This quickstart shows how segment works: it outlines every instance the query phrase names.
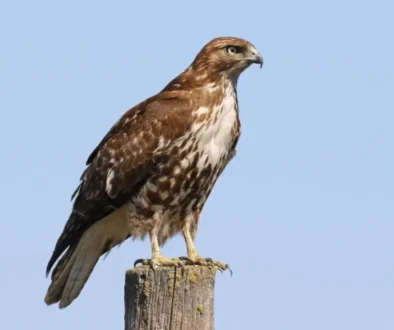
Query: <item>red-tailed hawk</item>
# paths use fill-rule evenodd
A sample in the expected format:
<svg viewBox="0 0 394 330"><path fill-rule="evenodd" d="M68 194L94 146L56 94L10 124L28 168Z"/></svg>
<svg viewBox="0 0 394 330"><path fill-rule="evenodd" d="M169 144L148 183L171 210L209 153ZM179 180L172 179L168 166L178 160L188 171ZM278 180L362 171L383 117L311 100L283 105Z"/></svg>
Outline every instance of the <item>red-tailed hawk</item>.
<svg viewBox="0 0 394 330"><path fill-rule="evenodd" d="M222 270L227 268L227 264L200 257L193 242L197 230L200 213L217 179L234 155L240 132L236 87L239 74L253 63L263 64L261 55L252 44L245 40L231 37L223 37L212 40L199 53L191 65L156 95L144 101L128 111L121 118L110 130L89 157L79 185L73 196L75 200L71 214L57 243L47 266L47 275L57 261L52 273L51 282L45 297L46 304L59 303L60 308L66 307L78 296L101 255L130 237L143 237L149 234L152 252L151 259L137 260L152 266L179 266L184 263L215 266ZM188 258L165 258L160 251L160 246L178 232L182 232L186 243Z"/></svg>

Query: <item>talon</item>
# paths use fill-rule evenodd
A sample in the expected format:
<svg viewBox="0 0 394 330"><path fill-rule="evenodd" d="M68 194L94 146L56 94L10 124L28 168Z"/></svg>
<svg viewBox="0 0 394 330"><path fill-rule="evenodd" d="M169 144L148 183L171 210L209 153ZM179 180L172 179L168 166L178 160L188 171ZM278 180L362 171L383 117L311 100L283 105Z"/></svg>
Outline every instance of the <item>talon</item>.
<svg viewBox="0 0 394 330"><path fill-rule="evenodd" d="M178 258L183 261L187 261L188 263L192 264L193 262L190 258L183 256Z"/></svg>
<svg viewBox="0 0 394 330"><path fill-rule="evenodd" d="M149 264L151 269L152 269L153 272L155 272L156 268L156 264L152 261L154 260L150 260Z"/></svg>
<svg viewBox="0 0 394 330"><path fill-rule="evenodd" d="M214 262L212 258L208 257L209 258L205 258L205 261L209 263L214 264Z"/></svg>
<svg viewBox="0 0 394 330"><path fill-rule="evenodd" d="M140 262L143 266L144 259L137 259L134 263L134 267L136 267Z"/></svg>
<svg viewBox="0 0 394 330"><path fill-rule="evenodd" d="M233 276L233 272L229 265L227 264L226 263L226 267L230 272L231 278Z"/></svg>

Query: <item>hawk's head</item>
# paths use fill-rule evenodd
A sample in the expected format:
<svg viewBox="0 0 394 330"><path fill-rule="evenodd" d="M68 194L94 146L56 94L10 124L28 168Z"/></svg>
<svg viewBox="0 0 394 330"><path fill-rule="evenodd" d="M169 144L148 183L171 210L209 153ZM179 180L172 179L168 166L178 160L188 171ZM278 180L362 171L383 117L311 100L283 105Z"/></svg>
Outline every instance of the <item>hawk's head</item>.
<svg viewBox="0 0 394 330"><path fill-rule="evenodd" d="M218 82L224 77L236 82L240 74L253 63L263 65L263 60L261 55L253 44L243 39L232 37L222 37L211 40L207 45L206 44L198 54L192 64L181 74L169 83L162 91L179 90L189 90L212 83Z"/></svg>
<svg viewBox="0 0 394 330"><path fill-rule="evenodd" d="M195 72L199 72L201 73L208 70L211 73L216 73L227 74L236 78L238 77L240 73L253 63L261 64L259 65L262 66L263 60L261 55L253 44L243 39L232 37L221 37L212 40L200 51L191 66L191 69Z"/></svg>

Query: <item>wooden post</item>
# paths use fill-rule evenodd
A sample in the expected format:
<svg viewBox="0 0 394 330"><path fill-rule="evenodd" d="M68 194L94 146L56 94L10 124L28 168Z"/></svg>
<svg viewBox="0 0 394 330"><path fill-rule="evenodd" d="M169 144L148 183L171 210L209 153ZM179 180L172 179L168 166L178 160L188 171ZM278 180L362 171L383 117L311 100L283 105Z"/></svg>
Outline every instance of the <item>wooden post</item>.
<svg viewBox="0 0 394 330"><path fill-rule="evenodd" d="M170 330L174 329L201 330L214 330L214 289L216 268L211 269L203 266L185 266L185 268L159 267L154 271L147 266L140 266L126 272L125 297L125 330Z"/></svg>

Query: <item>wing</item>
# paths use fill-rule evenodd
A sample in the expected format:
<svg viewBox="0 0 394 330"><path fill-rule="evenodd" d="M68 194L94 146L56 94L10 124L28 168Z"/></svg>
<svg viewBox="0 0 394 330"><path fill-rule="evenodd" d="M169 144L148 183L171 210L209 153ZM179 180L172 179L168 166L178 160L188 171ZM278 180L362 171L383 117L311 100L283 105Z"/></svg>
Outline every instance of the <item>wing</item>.
<svg viewBox="0 0 394 330"><path fill-rule="evenodd" d="M160 165L166 163L169 156L168 151L173 141L183 136L192 124L190 114L193 109L193 102L182 92L164 92L153 97L126 112L122 117L111 129L88 158L87 167L81 177L81 182L74 194L75 200L72 212L57 242L51 258L47 266L47 274L64 251L78 243L85 231L96 222L123 205L132 198L155 173Z"/></svg>

